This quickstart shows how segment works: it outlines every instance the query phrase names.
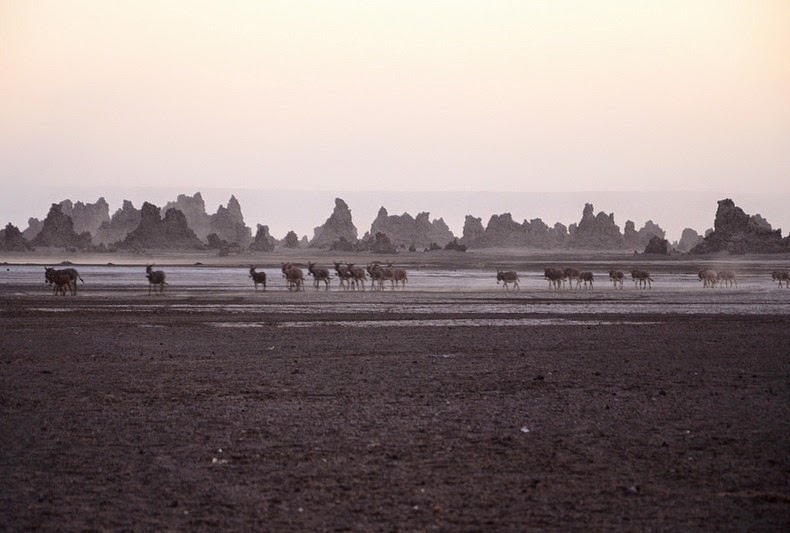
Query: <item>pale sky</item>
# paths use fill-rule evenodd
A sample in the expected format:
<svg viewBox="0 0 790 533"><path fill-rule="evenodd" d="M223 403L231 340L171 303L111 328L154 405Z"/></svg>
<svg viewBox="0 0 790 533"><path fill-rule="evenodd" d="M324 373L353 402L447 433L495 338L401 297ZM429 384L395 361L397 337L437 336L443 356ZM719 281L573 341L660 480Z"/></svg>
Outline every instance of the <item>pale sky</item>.
<svg viewBox="0 0 790 533"><path fill-rule="evenodd" d="M0 0L0 179L4 184L181 187L189 194L203 187L344 190L568 191L691 190L790 192L790 2L785 0L527 1L212 1Z"/></svg>

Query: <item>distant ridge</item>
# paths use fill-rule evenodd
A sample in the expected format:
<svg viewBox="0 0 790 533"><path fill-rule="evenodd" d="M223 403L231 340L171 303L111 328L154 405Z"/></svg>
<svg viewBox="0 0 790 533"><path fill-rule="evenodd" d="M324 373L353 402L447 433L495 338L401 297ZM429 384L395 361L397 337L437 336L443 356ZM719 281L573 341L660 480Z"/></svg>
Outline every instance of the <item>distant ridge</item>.
<svg viewBox="0 0 790 533"><path fill-rule="evenodd" d="M493 214L484 228L480 218L467 214L461 235L454 234L441 218L430 222L428 212L420 212L416 218L407 213L391 216L383 205L363 238L359 240L350 205L337 196L333 213L322 226L316 227L310 247L345 250L368 249L372 238L386 238L394 250L435 249L461 245L466 249L494 247L517 247L541 249L642 250L650 243L665 241L665 230L650 219L638 231L634 222L628 219L622 232L613 214L601 211L596 214L592 203L585 203L580 219L567 227L558 222L551 227L539 218L517 222L509 212ZM125 200L124 207L108 218L109 204L102 195L94 204L67 199L53 205L43 224L32 216L23 235L34 246L59 246L100 251L122 248L140 249L165 247L190 249L213 248L226 252L247 250L254 242L254 249L262 252L284 243L269 234L268 225L259 224L255 242L243 219L241 202L232 194L226 207L220 204L215 215L207 215L202 192L197 192L192 196L182 194L161 209L149 202L143 203L145 214L138 217L131 201ZM747 220L746 231L756 244L747 246L744 253L782 251L787 241L761 215L747 216L728 199L720 201L716 217L717 230L701 243L694 242L695 231L687 227L684 231L696 254L722 250L732 253L742 253L743 245L728 244L728 238L743 242L742 231L726 233L724 219ZM119 229L122 218L126 232L111 243L106 240L112 227ZM72 217L77 217L82 227L97 228L92 235L89 231L76 233ZM192 227L200 226L202 238ZM15 247L19 248L18 238L14 237ZM188 218L182 209L190 213Z"/></svg>

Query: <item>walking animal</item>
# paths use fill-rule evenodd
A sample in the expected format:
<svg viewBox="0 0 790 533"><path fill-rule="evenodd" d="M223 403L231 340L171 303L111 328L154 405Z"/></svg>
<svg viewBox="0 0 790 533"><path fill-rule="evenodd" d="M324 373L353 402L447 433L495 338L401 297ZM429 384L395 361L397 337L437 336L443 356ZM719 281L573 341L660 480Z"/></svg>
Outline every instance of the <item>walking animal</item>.
<svg viewBox="0 0 790 533"><path fill-rule="evenodd" d="M360 290L360 284L361 286L361 290L365 291L365 283L367 279L367 274L365 268L349 263L347 266L348 271L350 274L352 283L353 283L356 290Z"/></svg>
<svg viewBox="0 0 790 533"><path fill-rule="evenodd" d="M49 284L54 284L54 279L56 275L61 274L69 276L70 282L68 288L72 295L77 295L77 280L78 280L84 283L84 281L79 275L76 269L72 268L60 269L57 270L49 267L45 267L45 281ZM55 292L57 292L58 287L54 286Z"/></svg>
<svg viewBox="0 0 790 533"><path fill-rule="evenodd" d="M54 286L54 295L61 294L65 297L67 288L71 291L72 281L73 281L70 275L66 273L60 272L56 272L51 275L51 282Z"/></svg>
<svg viewBox="0 0 790 533"><path fill-rule="evenodd" d="M157 285L159 286L159 293L163 292L164 285L166 284L165 277L166 277L164 272L160 270L154 271L153 269L153 265L146 265L146 276L149 281L149 296L151 293L153 288Z"/></svg>
<svg viewBox="0 0 790 533"><path fill-rule="evenodd" d="M343 265L336 261L334 263L336 274L339 280L340 288L347 290L350 288L353 276L353 275L348 265Z"/></svg>
<svg viewBox="0 0 790 533"><path fill-rule="evenodd" d="M250 276L254 282L254 286L256 291L258 290L258 285L261 284L263 285L263 290L266 291L267 281L267 276L265 272L256 272L256 267L252 266L250 268Z"/></svg>
<svg viewBox="0 0 790 533"><path fill-rule="evenodd" d="M714 288L718 281L718 274L716 271L708 269L703 269L698 272L698 277L703 283L703 288Z"/></svg>
<svg viewBox="0 0 790 533"><path fill-rule="evenodd" d="M394 272L392 268L388 267L382 267L378 261L375 261L367 265L367 270L371 278L371 285L378 284L378 290L384 290L384 282L390 281L392 290L395 290Z"/></svg>
<svg viewBox="0 0 790 533"><path fill-rule="evenodd" d="M631 271L632 278L636 286L638 282L639 288L652 288L651 283L653 280L650 276L648 271L637 269Z"/></svg>
<svg viewBox="0 0 790 533"><path fill-rule="evenodd" d="M735 273L731 271L721 271L718 273L717 282L720 287L730 287L735 286L737 289L737 281Z"/></svg>
<svg viewBox="0 0 790 533"><path fill-rule="evenodd" d="M500 282L503 282L504 289L509 290L509 284L513 284L515 290L520 290L518 274L514 271L497 271L497 286Z"/></svg>
<svg viewBox="0 0 790 533"><path fill-rule="evenodd" d="M295 290L297 291L304 290L304 276L303 271L299 268L294 266L290 263L284 263L282 266L283 275L286 279L288 286L288 290Z"/></svg>
<svg viewBox="0 0 790 533"><path fill-rule="evenodd" d="M589 288L593 290L593 284L594 276L592 272L588 271L581 271L579 279L584 282L584 287L586 290L589 282Z"/></svg>
<svg viewBox="0 0 790 533"><path fill-rule="evenodd" d="M387 267L392 269L393 275L394 287L397 288L400 282L401 288L405 288L406 283L408 279L406 270L402 268L397 267L393 267L392 262L387 262Z"/></svg>
<svg viewBox="0 0 790 533"><path fill-rule="evenodd" d="M330 272L326 267L319 266L312 262L308 262L308 273L313 276L315 289L318 289L321 281L325 282L325 290L329 289Z"/></svg>
<svg viewBox="0 0 790 533"><path fill-rule="evenodd" d="M560 289L565 279L565 275L562 269L552 267L544 268L544 277L548 280L549 284L549 288L553 288Z"/></svg>
<svg viewBox="0 0 790 533"><path fill-rule="evenodd" d="M581 285L581 272L574 268L566 268L564 271L565 278L568 280L569 288L573 288L573 280L576 279L576 288L579 288Z"/></svg>
<svg viewBox="0 0 790 533"><path fill-rule="evenodd" d="M790 288L790 272L786 271L773 271L771 275L773 281L777 281L779 288L782 288L783 283L785 284L785 288Z"/></svg>
<svg viewBox="0 0 790 533"><path fill-rule="evenodd" d="M623 284L625 277L624 273L621 271L609 270L609 277L613 284L616 289L618 283L620 284L620 288L623 289Z"/></svg>

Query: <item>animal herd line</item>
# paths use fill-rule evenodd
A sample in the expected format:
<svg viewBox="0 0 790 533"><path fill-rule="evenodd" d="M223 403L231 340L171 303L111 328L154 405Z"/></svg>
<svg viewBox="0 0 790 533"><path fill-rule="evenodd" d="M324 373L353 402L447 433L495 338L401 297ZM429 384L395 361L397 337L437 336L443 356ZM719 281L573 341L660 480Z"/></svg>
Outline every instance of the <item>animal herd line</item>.
<svg viewBox="0 0 790 533"><path fill-rule="evenodd" d="M395 266L390 262L374 261L363 267L352 263L334 262L334 269L308 261L306 270L293 263L282 263L281 270L285 288L289 291L305 291L307 275L311 277L314 289L329 291L334 277L340 291L366 291L403 290L407 287L408 275L406 269ZM546 267L543 273L550 290L594 290L595 275L591 272L572 268ZM85 283L75 268L57 269L45 267L45 282L53 287L53 295L69 295L77 296L78 281ZM622 289L629 276L637 290L651 289L655 281L646 269L633 269L628 273L618 270L609 270L609 280L616 289ZM697 276L705 289L738 287L736 272L729 270L700 269ZM167 283L165 271L153 269L153 265L147 265L145 269L149 295L156 293L162 294ZM502 284L505 291L520 291L520 276L515 270L496 271L496 285ZM255 291L267 289L267 274L251 265L249 272ZM790 270L771 271L771 280L781 288L790 288Z"/></svg>

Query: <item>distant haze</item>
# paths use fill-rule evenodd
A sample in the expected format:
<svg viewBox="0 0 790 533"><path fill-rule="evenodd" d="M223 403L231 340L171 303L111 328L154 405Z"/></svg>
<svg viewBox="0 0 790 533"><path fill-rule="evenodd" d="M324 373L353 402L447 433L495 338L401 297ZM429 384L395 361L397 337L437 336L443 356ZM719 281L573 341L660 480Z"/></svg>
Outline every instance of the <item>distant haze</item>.
<svg viewBox="0 0 790 533"><path fill-rule="evenodd" d="M652 217L676 236L681 226L710 227L716 199L729 196L778 225L789 226L773 206L790 193L790 7L788 0L735 1L705 0L489 0L308 1L100 0L0 1L0 183L4 184L2 214L19 223L21 207L32 208L21 185L57 192L56 197L94 201L99 190L115 207L121 199L107 187L169 189L190 194L204 190L210 211L227 198L208 189L236 190L249 221L268 223L276 235L292 225L304 234L326 217L334 195L346 197L361 229L382 203L393 212L429 210L459 231L461 212L483 217L510 210L516 219L539 217L568 224L577 220L585 200L616 214L618 223ZM268 203L255 190L305 191L297 207ZM692 191L684 198L640 193L667 191ZM387 196L345 191L389 191ZM749 205L750 193L766 195ZM162 203L174 195L147 198ZM430 191L455 191L450 195L433 195ZM35 205L39 218L48 206Z"/></svg>
<svg viewBox="0 0 790 533"><path fill-rule="evenodd" d="M424 210L431 213L431 219L443 218L455 235L461 238L465 215L470 214L481 219L485 227L491 215L510 212L516 222L540 218L550 226L558 222L567 226L580 220L585 202L593 203L596 211L614 212L616 222L622 230L627 219L633 220L638 230L649 218L666 230L668 240L678 240L684 227L691 227L701 234L713 225L718 200L729 196L749 214L762 214L775 229L782 228L785 236L790 228L790 194L749 194L730 195L707 192L631 192L509 193L498 192L286 191L242 189L199 189L92 187L63 187L43 188L21 186L13 196L0 196L0 215L3 223L12 222L24 231L29 217L45 218L51 204L67 199L93 204L101 196L110 204L110 216L120 207L124 199L131 200L139 210L144 200L162 207L180 194L202 193L208 214L215 213L219 204L226 205L231 195L235 195L240 203L246 224L255 232L257 223L268 225L273 236L281 239L290 229L312 238L314 228L324 223L334 209L334 199L341 196L348 204L360 237L368 230L382 205L392 215L408 212L413 216Z"/></svg>

